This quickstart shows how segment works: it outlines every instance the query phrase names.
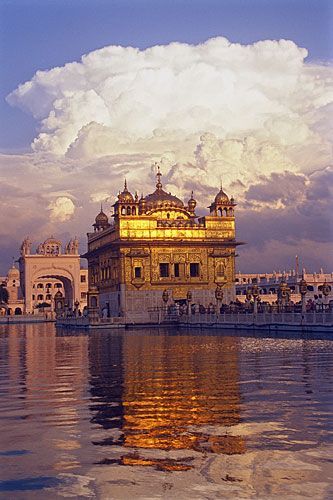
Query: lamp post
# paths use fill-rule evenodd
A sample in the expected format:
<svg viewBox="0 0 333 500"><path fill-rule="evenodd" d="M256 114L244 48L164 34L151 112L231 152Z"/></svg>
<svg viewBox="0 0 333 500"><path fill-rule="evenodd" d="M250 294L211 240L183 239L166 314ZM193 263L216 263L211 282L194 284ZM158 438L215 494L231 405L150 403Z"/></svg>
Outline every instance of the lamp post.
<svg viewBox="0 0 333 500"><path fill-rule="evenodd" d="M250 314L251 310L251 302L252 296L251 287L248 287L246 290L246 303L247 303L249 307L247 308L246 306L247 312L249 312Z"/></svg>
<svg viewBox="0 0 333 500"><path fill-rule="evenodd" d="M215 292L215 297L217 305L217 309L216 313L217 317L220 312L220 310L224 294L221 285L217 285Z"/></svg>
<svg viewBox="0 0 333 500"><path fill-rule="evenodd" d="M186 298L187 302L187 313L189 316L190 312L190 304L192 300L192 294L191 290L188 290Z"/></svg>
<svg viewBox="0 0 333 500"><path fill-rule="evenodd" d="M77 299L74 303L75 310L74 311L75 317L79 316L78 315L79 306L80 304L78 300Z"/></svg>
<svg viewBox="0 0 333 500"><path fill-rule="evenodd" d="M281 281L279 285L278 294L278 303L281 309L288 303L289 303L291 290L290 289L285 281Z"/></svg>
<svg viewBox="0 0 333 500"><path fill-rule="evenodd" d="M254 300L254 315L256 316L258 312L258 304L259 292L259 288L257 285L253 285L252 288L251 292Z"/></svg>
<svg viewBox="0 0 333 500"><path fill-rule="evenodd" d="M305 298L307 291L307 283L304 278L303 276L299 283L299 291L301 295L302 309L302 314L303 316L306 312L306 305Z"/></svg>
<svg viewBox="0 0 333 500"><path fill-rule="evenodd" d="M326 283L326 279L322 287L322 292L324 296L325 308L327 307L327 298L331 290L331 288L327 282Z"/></svg>
<svg viewBox="0 0 333 500"><path fill-rule="evenodd" d="M169 298L169 293L167 289L164 289L163 293L162 294L162 299L164 303L164 305L165 315L167 312L167 305Z"/></svg>

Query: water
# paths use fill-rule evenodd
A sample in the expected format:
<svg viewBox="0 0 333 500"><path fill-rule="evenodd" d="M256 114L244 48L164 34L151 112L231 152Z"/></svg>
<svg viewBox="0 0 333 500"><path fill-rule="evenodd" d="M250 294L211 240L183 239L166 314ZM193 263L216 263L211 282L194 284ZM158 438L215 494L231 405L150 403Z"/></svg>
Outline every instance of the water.
<svg viewBox="0 0 333 500"><path fill-rule="evenodd" d="M177 332L140 330L121 332L57 332L52 324L0 326L0 496L7 499L84 498L144 499L287 498L329 498L332 481L332 418L333 344L330 340L261 338L212 332Z"/></svg>

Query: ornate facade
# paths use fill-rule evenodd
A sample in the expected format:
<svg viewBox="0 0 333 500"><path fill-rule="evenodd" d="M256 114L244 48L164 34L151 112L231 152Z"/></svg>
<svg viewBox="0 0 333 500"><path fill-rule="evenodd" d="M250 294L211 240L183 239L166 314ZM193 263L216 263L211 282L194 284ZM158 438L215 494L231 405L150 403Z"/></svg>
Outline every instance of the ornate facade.
<svg viewBox="0 0 333 500"><path fill-rule="evenodd" d="M20 270L20 283L25 304L25 313L33 313L43 304L49 304L52 310L54 309L55 295L57 294L62 296L69 309L73 309L75 304L80 303L78 307L82 310L86 304L87 296L87 270L80 270L80 258L77 238L71 240L63 247L62 242L52 237L47 239L45 242L38 245L35 254L31 249L31 240L27 237L23 242L21 246L21 256L19 260Z"/></svg>
<svg viewBox="0 0 333 500"><path fill-rule="evenodd" d="M238 244L235 239L234 199L227 196L222 187L209 207L210 213L200 218L195 214L196 202L192 194L187 204L164 190L161 181L161 174L158 169L156 188L154 192L140 198L129 191L126 183L115 204L112 224L102 209L95 219L94 231L88 234L88 251L84 256L88 261L90 294L94 301L90 306L96 306L96 296L98 292L99 312L106 316L125 316L127 321L139 322L147 319L147 312L151 309L176 302L180 303L207 304L216 302L215 293L217 288L223 288L224 301L231 301L235 295L234 283L235 271L235 249Z"/></svg>

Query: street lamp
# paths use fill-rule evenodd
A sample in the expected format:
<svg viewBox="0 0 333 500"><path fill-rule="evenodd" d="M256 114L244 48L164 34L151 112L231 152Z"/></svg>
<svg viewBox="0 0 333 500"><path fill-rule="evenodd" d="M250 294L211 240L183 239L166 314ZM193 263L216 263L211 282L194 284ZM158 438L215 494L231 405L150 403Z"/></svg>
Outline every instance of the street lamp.
<svg viewBox="0 0 333 500"><path fill-rule="evenodd" d="M187 312L188 316L190 312L190 303L192 300L192 294L191 290L188 290L186 297L187 303Z"/></svg>
<svg viewBox="0 0 333 500"><path fill-rule="evenodd" d="M303 276L299 283L299 290L301 295L302 309L302 314L305 314L306 312L306 305L305 298L307 291L307 283L304 278Z"/></svg>
<svg viewBox="0 0 333 500"><path fill-rule="evenodd" d="M215 297L217 304L217 314L221 313L220 312L220 308L221 308L220 304L222 304L222 302L224 295L221 285L217 285L215 292Z"/></svg>
<svg viewBox="0 0 333 500"><path fill-rule="evenodd" d="M331 288L327 282L326 283L326 279L324 283L322 286L322 292L325 298L325 309L327 305L327 298L330 293L331 289Z"/></svg>
<svg viewBox="0 0 333 500"><path fill-rule="evenodd" d="M75 316L78 316L78 311L80 303L77 299L74 303L75 311Z"/></svg>
<svg viewBox="0 0 333 500"><path fill-rule="evenodd" d="M252 286L252 290L251 291L254 301L254 315L257 315L258 309L258 304L259 292L259 288L256 284Z"/></svg>
<svg viewBox="0 0 333 500"><path fill-rule="evenodd" d="M162 294L162 299L164 303L165 307L164 305L165 316L167 313L167 303L169 299L169 293L167 289L164 289L163 293Z"/></svg>
<svg viewBox="0 0 333 500"><path fill-rule="evenodd" d="M281 307L285 306L288 302L289 304L291 290L290 289L285 281L281 281L279 285L278 294L277 292L278 298L278 302Z"/></svg>
<svg viewBox="0 0 333 500"><path fill-rule="evenodd" d="M165 304L166 305L169 299L169 294L167 289L165 289L162 294L162 299Z"/></svg>

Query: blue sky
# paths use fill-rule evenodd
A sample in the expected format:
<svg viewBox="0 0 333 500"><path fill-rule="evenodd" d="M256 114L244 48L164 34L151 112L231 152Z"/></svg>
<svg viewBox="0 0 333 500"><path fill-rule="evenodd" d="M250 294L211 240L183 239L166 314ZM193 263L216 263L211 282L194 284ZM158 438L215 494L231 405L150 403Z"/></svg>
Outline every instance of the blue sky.
<svg viewBox="0 0 333 500"><path fill-rule="evenodd" d="M1 0L1 80L0 113L1 128L0 149L4 151L26 150L36 133L36 123L32 117L9 105L5 100L6 95L20 84L30 79L37 70L46 69L79 59L83 54L104 46L115 44L135 46L141 48L177 41L197 44L209 38L221 35L233 42L250 44L258 40L283 38L293 40L297 45L308 48L309 59L326 61L332 58L332 39L329 32L332 27L332 2L325 0L114 0L106 1L96 0Z"/></svg>

